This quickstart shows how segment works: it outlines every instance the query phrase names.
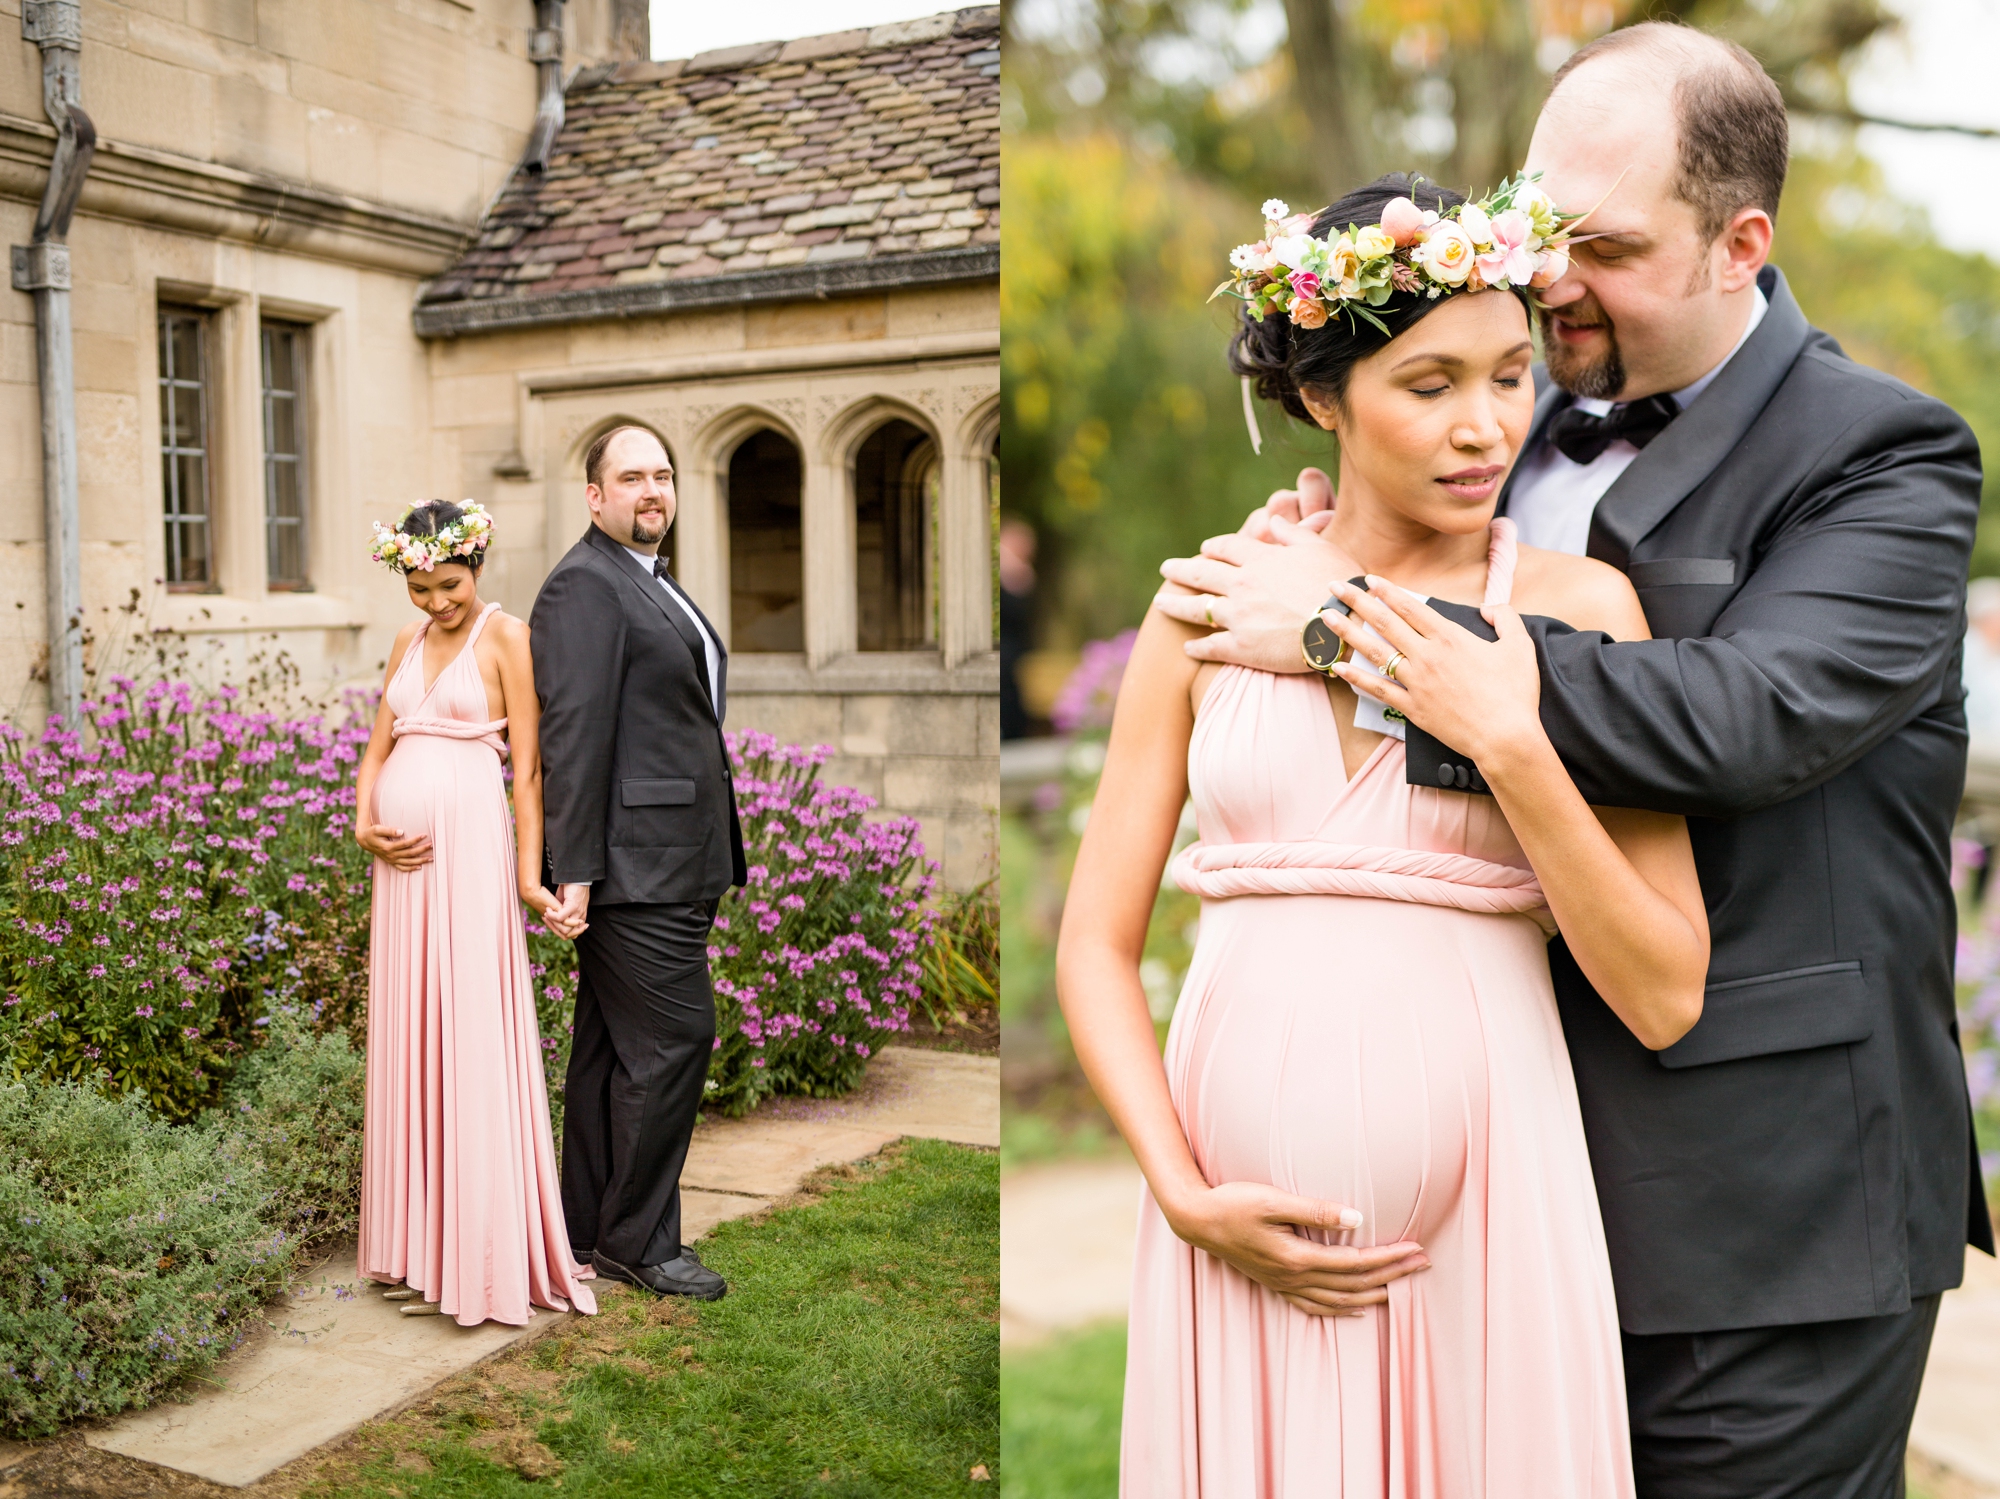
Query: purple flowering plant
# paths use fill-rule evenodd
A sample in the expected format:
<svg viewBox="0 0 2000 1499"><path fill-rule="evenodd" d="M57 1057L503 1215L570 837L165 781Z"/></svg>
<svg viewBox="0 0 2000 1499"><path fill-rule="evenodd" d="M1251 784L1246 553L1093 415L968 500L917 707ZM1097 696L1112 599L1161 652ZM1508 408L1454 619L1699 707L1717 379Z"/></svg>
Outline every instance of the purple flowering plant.
<svg viewBox="0 0 2000 1499"><path fill-rule="evenodd" d="M2000 1212L2000 884L1988 884L1982 906L1969 908L1958 938L1956 962L1959 1032L1975 1126L1990 1202ZM1972 872L1984 862L1986 852L1976 841L1953 839L1953 885L1965 896Z"/></svg>
<svg viewBox="0 0 2000 1499"><path fill-rule="evenodd" d="M719 1022L704 1107L737 1116L774 1093L830 1098L859 1084L871 1053L886 1040L909 1029L909 1006L919 998L935 918L927 903L936 886L936 864L926 858L914 819L869 820L876 802L857 790L823 783L818 773L833 750L785 745L766 733L726 733L748 865L748 883L721 900L709 948ZM552 1092L567 1054L576 978L572 950L531 920L528 932Z"/></svg>
<svg viewBox="0 0 2000 1499"><path fill-rule="evenodd" d="M53 715L38 739L0 723L0 1044L17 1075L96 1082L112 1091L141 1093L168 1119L185 1120L213 1101L234 1059L268 1022L272 1007L314 989L294 950L313 948L323 966L352 970L356 919L366 920L366 858L352 839L353 771L370 722L367 711L350 712L343 725L249 709L240 690L113 676L102 682L74 728Z"/></svg>
<svg viewBox="0 0 2000 1499"><path fill-rule="evenodd" d="M1050 708L1051 722L1063 735L1109 729L1122 676L1137 639L1137 629L1128 629L1109 639L1087 642L1082 649L1079 664L1066 679Z"/></svg>

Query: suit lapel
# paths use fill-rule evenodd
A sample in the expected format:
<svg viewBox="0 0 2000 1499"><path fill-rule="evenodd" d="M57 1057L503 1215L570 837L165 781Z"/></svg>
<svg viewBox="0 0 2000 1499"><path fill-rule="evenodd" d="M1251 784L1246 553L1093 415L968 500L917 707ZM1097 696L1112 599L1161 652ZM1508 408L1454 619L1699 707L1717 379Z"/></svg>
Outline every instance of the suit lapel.
<svg viewBox="0 0 2000 1499"><path fill-rule="evenodd" d="M1766 267L1760 279L1770 306L1758 327L1699 398L1647 445L1605 493L1593 514L1586 554L1625 570L1635 547L1722 463L1753 425L1803 349L1810 330L1777 267Z"/></svg>
<svg viewBox="0 0 2000 1499"><path fill-rule="evenodd" d="M1537 397L1533 421L1527 437L1503 488L1495 510L1495 516L1507 516L1511 492L1521 471L1542 440L1552 416L1566 403L1566 394L1549 379L1545 366L1537 364L1532 371L1537 387Z"/></svg>
<svg viewBox="0 0 2000 1499"><path fill-rule="evenodd" d="M626 548L609 537L593 524L589 538L658 610L689 650L697 679L708 693L712 711L720 722L720 694L709 684L703 640L692 620L663 593L656 578L639 563Z"/></svg>
<svg viewBox="0 0 2000 1499"><path fill-rule="evenodd" d="M713 685L712 702L719 720L726 716L726 682L728 670L728 653L719 633L690 595L670 575L665 581L674 594L700 622L700 626L714 642L717 657L718 681ZM702 642L698 638L690 643L702 655L705 665L705 653Z"/></svg>

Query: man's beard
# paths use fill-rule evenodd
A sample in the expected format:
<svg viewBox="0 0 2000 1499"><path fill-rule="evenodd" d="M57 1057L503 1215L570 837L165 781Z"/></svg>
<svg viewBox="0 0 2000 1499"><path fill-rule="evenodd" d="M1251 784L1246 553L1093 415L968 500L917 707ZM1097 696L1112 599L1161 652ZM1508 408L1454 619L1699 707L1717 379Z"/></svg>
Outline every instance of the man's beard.
<svg viewBox="0 0 2000 1499"><path fill-rule="evenodd" d="M1626 372L1614 329L1607 318L1599 322L1608 343L1604 352L1593 357L1572 349L1558 337L1551 326L1552 314L1544 309L1540 314L1546 365L1550 376L1558 386L1576 396L1592 399L1615 400L1626 384ZM1562 311L1574 311L1579 304L1571 304Z"/></svg>
<svg viewBox="0 0 2000 1499"><path fill-rule="evenodd" d="M632 531L634 542L643 545L651 545L662 540L668 528L664 516L656 518L635 513L632 525Z"/></svg>

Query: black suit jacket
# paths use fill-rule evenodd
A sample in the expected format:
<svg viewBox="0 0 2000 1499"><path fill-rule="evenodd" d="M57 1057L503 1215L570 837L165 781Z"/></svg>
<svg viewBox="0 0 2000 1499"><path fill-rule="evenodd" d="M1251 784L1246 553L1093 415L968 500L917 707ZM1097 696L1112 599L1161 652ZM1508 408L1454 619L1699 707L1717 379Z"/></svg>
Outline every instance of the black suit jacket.
<svg viewBox="0 0 2000 1499"><path fill-rule="evenodd" d="M1579 1091L1624 1327L1635 1333L1689 1332L1890 1314L1960 1281L1965 1242L1992 1250L1955 1020L1949 836L1963 788L1967 739L1960 675L1965 583L1982 482L1977 442L1944 405L1846 357L1831 337L1809 327L1774 266L1761 273L1770 311L1712 384L1621 475L1595 509L1587 551L1631 577L1656 640L1625 643L1532 618L1543 664L1542 721L1588 801L1686 814L1712 929L1712 962L1703 1017L1686 1037L1660 1054L1644 1049L1592 990L1559 937L1551 945L1552 972ZM1539 399L1531 447L1567 398L1550 388ZM1412 749L1410 780L1436 786L1438 764Z"/></svg>
<svg viewBox="0 0 2000 1499"><path fill-rule="evenodd" d="M727 659L716 634L721 670L711 707L701 634L628 550L593 525L547 576L530 618L544 779L545 865L550 885L591 883L593 904L689 902L716 898L745 880L744 852L721 723L726 707Z"/></svg>

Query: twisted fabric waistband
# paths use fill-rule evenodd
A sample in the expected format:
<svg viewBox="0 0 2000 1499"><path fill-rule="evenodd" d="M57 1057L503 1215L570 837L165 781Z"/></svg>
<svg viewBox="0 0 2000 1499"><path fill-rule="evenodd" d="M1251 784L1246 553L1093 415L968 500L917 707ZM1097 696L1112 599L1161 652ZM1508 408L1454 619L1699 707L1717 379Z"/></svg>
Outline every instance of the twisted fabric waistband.
<svg viewBox="0 0 2000 1499"><path fill-rule="evenodd" d="M1443 906L1483 913L1528 915L1552 935L1555 929L1540 885L1530 870L1450 853L1309 841L1230 844L1193 844L1174 858L1170 873L1180 888L1208 900L1251 895L1345 895Z"/></svg>
<svg viewBox="0 0 2000 1499"><path fill-rule="evenodd" d="M482 743L504 759L507 754L507 746L500 733L509 721L505 718L482 724L447 718L412 716L395 719L392 725L392 740L412 735L435 737Z"/></svg>

